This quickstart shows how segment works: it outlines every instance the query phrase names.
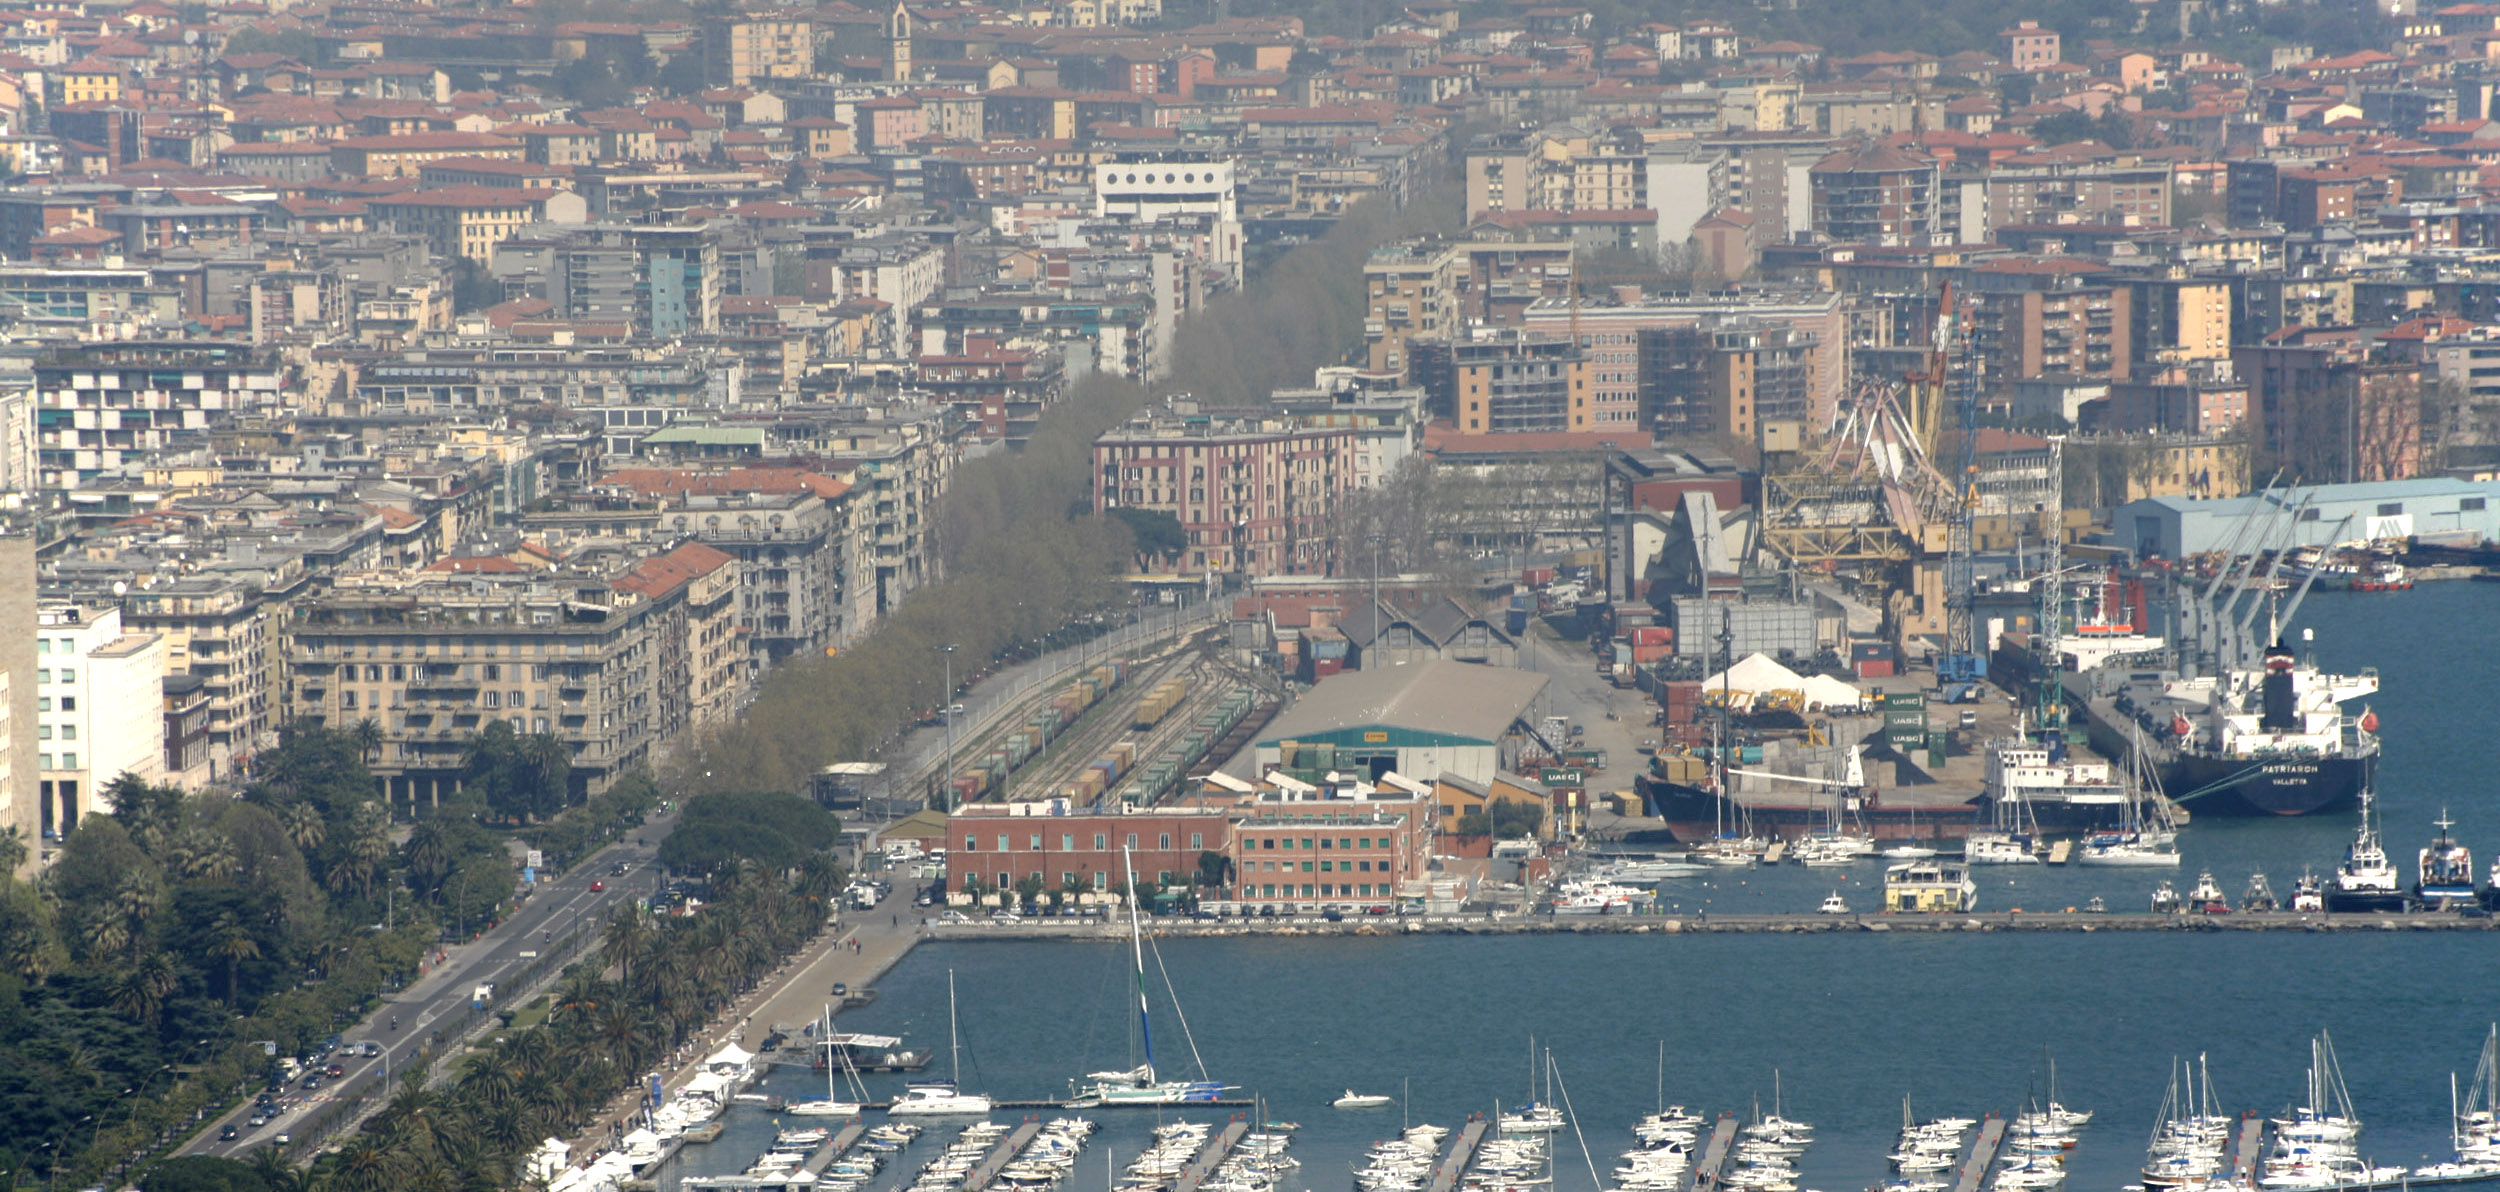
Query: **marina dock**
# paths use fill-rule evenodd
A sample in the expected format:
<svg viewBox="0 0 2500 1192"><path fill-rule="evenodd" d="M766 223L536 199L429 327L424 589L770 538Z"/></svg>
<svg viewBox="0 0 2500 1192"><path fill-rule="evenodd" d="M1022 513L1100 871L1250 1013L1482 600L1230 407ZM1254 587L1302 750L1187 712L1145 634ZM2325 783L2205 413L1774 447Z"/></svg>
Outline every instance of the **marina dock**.
<svg viewBox="0 0 2500 1192"><path fill-rule="evenodd" d="M1195 1157L1174 1183L1172 1192L1196 1192L1204 1178L1215 1168L1248 1131L1248 1123L1235 1119L1212 1134Z"/></svg>
<svg viewBox="0 0 2500 1192"><path fill-rule="evenodd" d="M1986 1183L1990 1168L2003 1141L2007 1128L2007 1120L1992 1114L1983 1121L1957 1176L1954 1192L1978 1192Z"/></svg>
<svg viewBox="0 0 2500 1192"><path fill-rule="evenodd" d="M1724 1114L1715 1123L1711 1134L1704 1144L1698 1161L1688 1170L1684 1187L1706 1192L1719 1186L1738 1131L1738 1122L1733 1116Z"/></svg>
<svg viewBox="0 0 2500 1192"><path fill-rule="evenodd" d="M2243 1117L2237 1135L2237 1147L2234 1157L2234 1175L2248 1186L2256 1186L2259 1167L2264 1156L2263 1137L2266 1122L2263 1117L2252 1113Z"/></svg>
<svg viewBox="0 0 2500 1192"><path fill-rule="evenodd" d="M813 1175L821 1175L834 1159L838 1158L857 1142L867 1128L864 1123L854 1120L840 1129L803 1162L801 1169Z"/></svg>
<svg viewBox="0 0 2500 1192"><path fill-rule="evenodd" d="M1428 1192L1451 1192L1463 1175L1475 1152L1492 1125L1490 1120L1478 1118L1466 1123L1450 1145L1449 1149L1435 1169Z"/></svg>
<svg viewBox="0 0 2500 1192"><path fill-rule="evenodd" d="M974 1167L961 1187L976 1190L987 1188L1003 1168L1019 1154L1041 1129L1041 1122L1029 1118L1011 1131Z"/></svg>

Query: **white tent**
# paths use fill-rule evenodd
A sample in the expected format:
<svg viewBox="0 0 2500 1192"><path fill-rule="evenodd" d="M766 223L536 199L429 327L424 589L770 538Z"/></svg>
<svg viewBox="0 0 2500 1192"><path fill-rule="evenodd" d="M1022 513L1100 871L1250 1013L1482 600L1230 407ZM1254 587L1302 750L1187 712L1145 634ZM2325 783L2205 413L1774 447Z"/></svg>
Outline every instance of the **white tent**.
<svg viewBox="0 0 2500 1192"><path fill-rule="evenodd" d="M755 1054L744 1050L734 1042L725 1045L705 1061L705 1066L717 1069L724 1068L735 1069L742 1068L755 1058Z"/></svg>
<svg viewBox="0 0 2500 1192"><path fill-rule="evenodd" d="M1757 652L1736 663L1726 671L1704 680L1702 689L1705 696L1725 689L1737 693L1762 693L1774 691L1800 689L1805 682L1800 676L1763 654Z"/></svg>
<svg viewBox="0 0 2500 1192"><path fill-rule="evenodd" d="M1839 679L1824 675L1816 675L1803 679L1802 687L1808 707L1819 707L1827 709L1854 709L1866 703L1866 696L1855 687Z"/></svg>

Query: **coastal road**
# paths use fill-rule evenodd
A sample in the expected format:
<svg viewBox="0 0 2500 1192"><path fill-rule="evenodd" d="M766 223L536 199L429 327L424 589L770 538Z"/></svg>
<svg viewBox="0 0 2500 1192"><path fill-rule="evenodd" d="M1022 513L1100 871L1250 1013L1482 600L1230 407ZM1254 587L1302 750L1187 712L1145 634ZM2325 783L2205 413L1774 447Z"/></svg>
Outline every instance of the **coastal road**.
<svg viewBox="0 0 2500 1192"><path fill-rule="evenodd" d="M804 1024L815 1021L831 1000L831 984L843 981L852 991L866 988L928 935L921 908L912 908L908 894L897 892L869 911L844 910L837 925L764 979L732 1009L717 1017L699 1038L669 1057L663 1068L667 1087L674 1091L698 1071L702 1060L730 1042L754 1049L777 1024L795 1035ZM612 1145L621 1137L640 1108L641 1089L625 1089L603 1110L590 1130L572 1140L576 1157L594 1148ZM917 1047L933 1047L934 1040L909 1040Z"/></svg>
<svg viewBox="0 0 2500 1192"><path fill-rule="evenodd" d="M255 1110L248 1104L216 1120L177 1153L237 1158L294 1131L309 1115L330 1104L363 1096L388 1097L390 1080L423 1046L427 1036L460 1020L478 984L496 982L537 960L543 947L578 928L597 932L618 902L653 895L660 881L654 858L660 842L676 824L674 812L651 817L636 833L603 850L565 874L546 880L501 924L474 941L443 948L444 959L405 988L388 996L371 1017L341 1033L349 1046L371 1041L382 1046L381 1056L350 1055L346 1046L315 1067L335 1061L346 1070L340 1078L325 1078L318 1091L304 1091L301 1076L282 1093L280 1116L256 1129L246 1124ZM221 1142L218 1136L228 1124L238 1129L235 1140ZM519 991L499 988L498 1002ZM628 868L622 877L611 872L620 862Z"/></svg>

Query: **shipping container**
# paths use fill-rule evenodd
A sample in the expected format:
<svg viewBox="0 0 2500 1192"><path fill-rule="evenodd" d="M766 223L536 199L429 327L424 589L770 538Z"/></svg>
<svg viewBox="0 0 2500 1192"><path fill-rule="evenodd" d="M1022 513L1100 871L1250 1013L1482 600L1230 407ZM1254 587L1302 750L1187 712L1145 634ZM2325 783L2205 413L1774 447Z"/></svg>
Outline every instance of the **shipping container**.
<svg viewBox="0 0 2500 1192"><path fill-rule="evenodd" d="M1557 571L1551 567L1529 567L1522 570L1521 577L1522 584L1532 589L1541 587L1553 581Z"/></svg>
<svg viewBox="0 0 2500 1192"><path fill-rule="evenodd" d="M1512 608L1506 613L1505 632L1510 636L1516 638L1526 633L1531 610L1522 608Z"/></svg>
<svg viewBox="0 0 2500 1192"><path fill-rule="evenodd" d="M1635 644L1631 649L1631 663L1636 666L1653 665L1673 655L1673 643L1659 643L1649 645Z"/></svg>
<svg viewBox="0 0 2500 1192"><path fill-rule="evenodd" d="M1857 642L1850 645L1850 655L1851 660L1874 659L1890 660L1896 657L1895 648L1888 642Z"/></svg>
<svg viewBox="0 0 2500 1192"><path fill-rule="evenodd" d="M1648 625L1633 628L1629 634L1631 642L1635 647L1646 646L1672 646L1675 640L1675 632L1673 628L1665 626Z"/></svg>
<svg viewBox="0 0 2500 1192"><path fill-rule="evenodd" d="M1882 678L1893 677L1896 673L1894 664L1887 660L1859 660L1854 665L1856 676L1861 679Z"/></svg>
<svg viewBox="0 0 2500 1192"><path fill-rule="evenodd" d="M1925 692L1892 692L1884 694L1881 701L1882 706L1888 709L1922 709L1927 705Z"/></svg>

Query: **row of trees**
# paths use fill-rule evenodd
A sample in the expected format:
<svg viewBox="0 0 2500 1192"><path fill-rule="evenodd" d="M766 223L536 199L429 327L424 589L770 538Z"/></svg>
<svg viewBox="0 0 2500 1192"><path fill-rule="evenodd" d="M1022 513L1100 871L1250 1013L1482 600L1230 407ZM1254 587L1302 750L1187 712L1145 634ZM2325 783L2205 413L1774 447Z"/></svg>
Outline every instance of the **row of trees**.
<svg viewBox="0 0 2500 1192"><path fill-rule="evenodd" d="M785 875L747 864L730 864L713 879L713 900L699 915L656 918L638 907L622 908L606 927L598 959L573 966L551 998L552 1009L543 1025L509 1033L465 1062L449 1084L430 1087L414 1072L365 1128L315 1165L304 1182L305 1192L440 1192L513 1187L520 1161L542 1138L571 1136L589 1127L603 1107L822 930L825 901L840 889L846 874L819 852ZM270 1192L296 1192L272 1183Z"/></svg>
<svg viewBox="0 0 2500 1192"><path fill-rule="evenodd" d="M229 1104L267 1065L264 1042L291 1053L353 1021L379 991L410 976L436 937L438 922L490 920L514 877L500 840L457 813L428 819L401 844L351 731L294 730L263 756L262 780L242 797L191 795L124 776L101 793L113 812L82 821L37 885L0 877L0 1175L90 1180L189 1126L197 1112ZM0 875L12 871L22 843L0 843Z"/></svg>
<svg viewBox="0 0 2500 1192"><path fill-rule="evenodd" d="M874 635L835 657L785 666L767 680L748 716L687 753L671 781L701 791L798 790L823 764L878 755L897 741L911 709L951 702L937 697L948 665L940 647L953 644L953 675L961 682L990 659L1034 646L1069 626L1118 616L1128 597L1118 578L1140 551L1170 551L1172 528L1091 514L1091 443L1148 401L1146 388L1101 374L1071 387L1021 452L995 455L959 468L932 527L946 579L914 593ZM1187 392L1217 404L1261 404L1274 388L1307 384L1314 366L1342 358L1360 339L1364 301L1359 265L1372 247L1388 239L1438 229L1451 219L1453 200L1439 192L1402 210L1376 200L1354 207L1326 237L1280 257L1249 291L1217 298L1178 335L1166 390Z"/></svg>

